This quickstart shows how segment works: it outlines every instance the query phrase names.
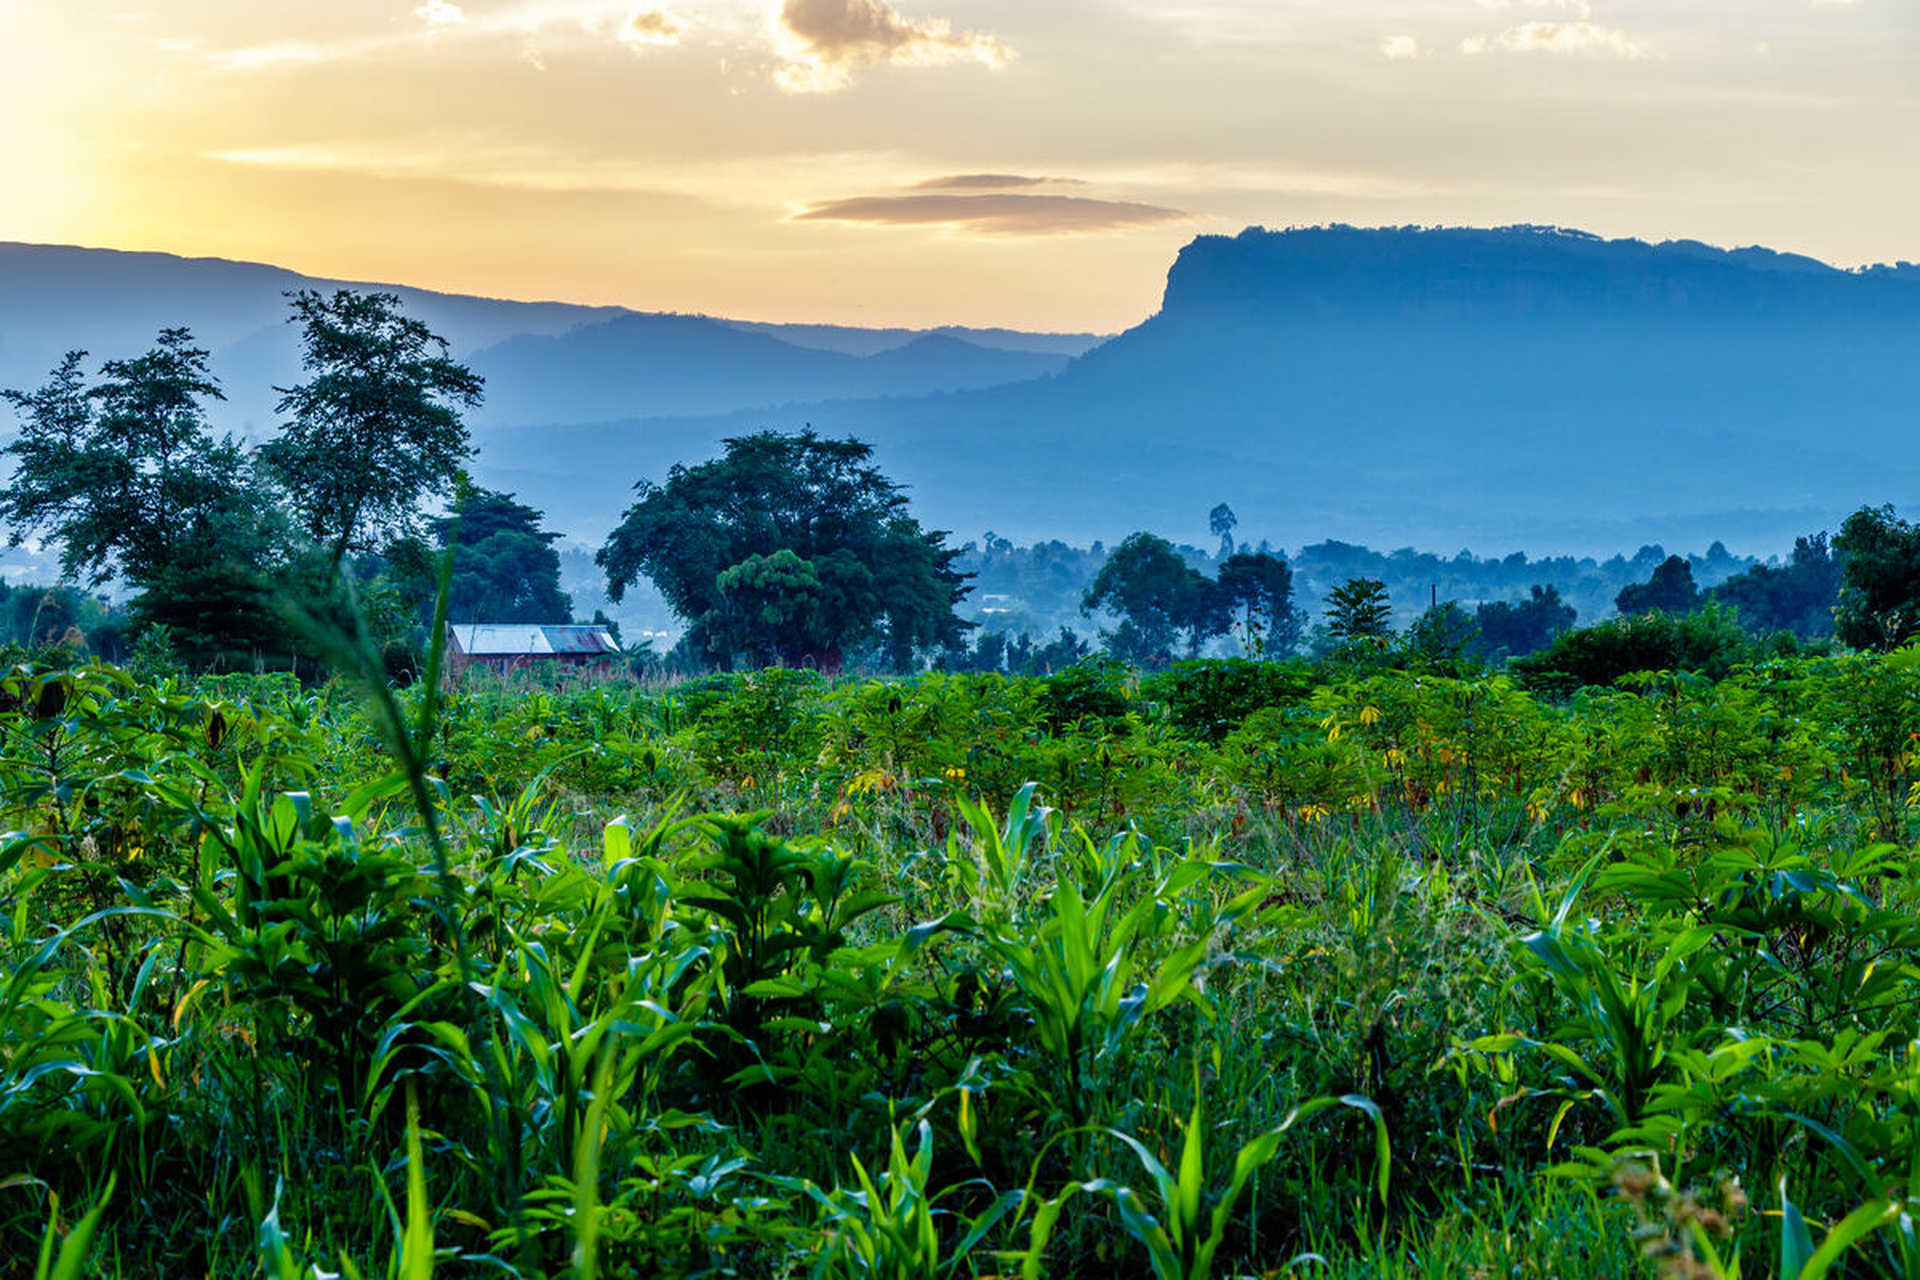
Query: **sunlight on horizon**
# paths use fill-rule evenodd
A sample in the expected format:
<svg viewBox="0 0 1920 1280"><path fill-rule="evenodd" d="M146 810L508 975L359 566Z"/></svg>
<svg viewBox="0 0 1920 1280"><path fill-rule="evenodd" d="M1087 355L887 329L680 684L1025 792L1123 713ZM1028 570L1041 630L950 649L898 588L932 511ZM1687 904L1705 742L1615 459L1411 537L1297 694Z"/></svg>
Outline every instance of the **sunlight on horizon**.
<svg viewBox="0 0 1920 1280"><path fill-rule="evenodd" d="M0 152L13 182L0 237L266 261L314 274L510 297L551 298L763 319L878 324L964 323L1110 332L1153 311L1171 258L1192 235L1257 225L1558 223L1610 235L1766 244L1848 265L1920 256L1908 217L1920 188L1911 120L1920 15L1891 3L1788 0L1698 5L1440 0L1411 4L1119 3L1023 6L1003 0L722 0L701 4L590 0L356 0L298 12L232 0L79 0L0 7L0 31L18 55L0 98L12 124Z"/></svg>

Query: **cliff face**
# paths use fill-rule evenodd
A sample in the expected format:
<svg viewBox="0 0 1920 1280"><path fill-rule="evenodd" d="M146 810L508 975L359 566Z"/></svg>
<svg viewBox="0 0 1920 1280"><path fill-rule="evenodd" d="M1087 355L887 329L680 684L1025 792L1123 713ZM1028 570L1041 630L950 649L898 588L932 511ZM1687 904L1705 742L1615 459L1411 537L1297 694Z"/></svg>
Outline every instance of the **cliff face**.
<svg viewBox="0 0 1920 1280"><path fill-rule="evenodd" d="M1334 227L1278 232L1249 229L1236 237L1200 237L1182 251L1169 273L1161 316L1175 320L1199 316L1273 322L1304 319L1467 318L1495 321L1532 317L1592 321L1660 318L1710 321L1914 320L1920 313L1920 269L1909 266L1859 273L1841 271L1812 259L1758 248L1728 251L1685 240L1656 245L1543 228L1402 230Z"/></svg>

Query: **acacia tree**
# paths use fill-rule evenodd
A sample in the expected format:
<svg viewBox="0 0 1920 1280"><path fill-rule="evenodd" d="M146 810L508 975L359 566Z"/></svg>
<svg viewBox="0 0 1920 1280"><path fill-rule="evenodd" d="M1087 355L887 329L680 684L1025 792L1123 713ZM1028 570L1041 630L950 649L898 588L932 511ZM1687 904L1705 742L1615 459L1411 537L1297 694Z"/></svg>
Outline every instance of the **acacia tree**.
<svg viewBox="0 0 1920 1280"><path fill-rule="evenodd" d="M326 549L336 570L350 550L373 550L414 531L421 501L449 493L472 450L459 410L480 404L484 379L450 357L448 344L421 322L402 315L398 295L339 290L329 298L309 289L290 294L291 322L301 324L305 383L280 390L279 413L291 416L282 435L260 448L261 460L286 493L297 519L315 544Z"/></svg>
<svg viewBox="0 0 1920 1280"><path fill-rule="evenodd" d="M878 644L896 669L910 669L919 650L956 644L967 627L953 611L968 590L943 531L925 531L910 514L902 489L871 464L872 447L855 439L829 440L808 429L795 434L767 431L725 440L725 456L690 467L676 464L663 485L641 480L636 501L596 556L615 601L642 575L654 582L675 612L689 623L687 646L698 659L727 667L739 659L836 668L847 650Z"/></svg>
<svg viewBox="0 0 1920 1280"><path fill-rule="evenodd" d="M0 496L0 515L16 544L32 534L60 543L63 574L96 584L117 576L138 591L132 610L142 623L166 622L183 651L202 662L237 656L270 642L278 631L267 604L267 578L281 548L276 508L258 485L248 453L232 437L214 438L206 417L204 402L223 398L207 357L185 328L168 328L140 358L104 362L98 384L89 387L83 371L84 352L69 352L38 391L4 391L20 422L20 434L3 450L14 462L13 474Z"/></svg>
<svg viewBox="0 0 1920 1280"><path fill-rule="evenodd" d="M1289 654L1298 646L1302 627L1302 613L1292 605L1292 573L1286 562L1265 552L1232 554L1225 559L1217 573L1217 592L1229 615L1242 619L1251 649L1276 658Z"/></svg>
<svg viewBox="0 0 1920 1280"><path fill-rule="evenodd" d="M1164 662L1182 640L1192 654L1208 639L1224 633L1231 621L1231 608L1214 583L1190 567L1166 539L1144 531L1131 534L1116 547L1082 597L1082 612L1106 609L1120 617L1119 626L1102 634L1105 645L1116 657L1143 664Z"/></svg>

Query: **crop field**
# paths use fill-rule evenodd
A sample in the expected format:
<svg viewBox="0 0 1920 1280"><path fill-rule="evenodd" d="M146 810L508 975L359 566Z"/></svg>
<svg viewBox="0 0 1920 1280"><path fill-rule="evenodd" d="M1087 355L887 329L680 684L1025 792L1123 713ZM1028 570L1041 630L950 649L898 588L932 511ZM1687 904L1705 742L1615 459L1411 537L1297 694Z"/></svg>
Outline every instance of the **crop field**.
<svg viewBox="0 0 1920 1280"><path fill-rule="evenodd" d="M12 668L1 705L0 1275L76 1277L533 1277L1920 1276L1920 933L1914 849L1920 830L1920 651L1751 663L1718 681L1664 673L1552 697L1499 677L1213 660L1146 677L1096 658L1045 679L966 674L840 681L779 669L660 686L469 682L444 693L269 677L141 678L107 665Z"/></svg>

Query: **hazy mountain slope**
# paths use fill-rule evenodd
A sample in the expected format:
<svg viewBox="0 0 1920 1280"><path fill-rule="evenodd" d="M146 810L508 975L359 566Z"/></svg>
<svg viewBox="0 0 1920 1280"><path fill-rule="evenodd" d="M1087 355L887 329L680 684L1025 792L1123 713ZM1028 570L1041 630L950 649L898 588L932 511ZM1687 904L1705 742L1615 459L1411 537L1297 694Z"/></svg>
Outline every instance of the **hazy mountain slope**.
<svg viewBox="0 0 1920 1280"><path fill-rule="evenodd" d="M749 406L769 406L825 399L906 395L996 385L1055 373L1068 362L1063 356L988 349L946 335L926 335L873 355L861 356L792 344L704 316L634 315L580 327L558 336L520 336L473 354L472 363L488 380L489 400L475 419L478 423L510 426L533 422L593 422L623 417L713 413Z"/></svg>
<svg viewBox="0 0 1920 1280"><path fill-rule="evenodd" d="M143 352L162 326L185 325L209 350L229 398L218 415L221 426L261 437L273 429L274 390L299 377L297 333L286 321L285 292L302 288L375 287L400 294L408 312L448 339L459 359L488 351L489 406L477 422L588 421L633 414L710 413L790 400L920 393L1030 378L1054 371L1097 338L994 330L863 330L832 326L741 325L709 318L644 314L621 308L499 300L397 286L323 280L261 264L71 247L0 243L0 387L36 387L65 350L86 348L95 361ZM860 360L834 347L886 357ZM806 342L780 341L788 328ZM581 378L598 367L603 381ZM11 424L0 414L0 434Z"/></svg>
<svg viewBox="0 0 1920 1280"><path fill-rule="evenodd" d="M972 534L990 526L1009 536L1117 537L1136 527L1198 537L1212 503L1231 502L1246 531L1288 542L1335 536L1382 545L1504 545L1553 550L1661 539L1767 549L1867 502L1920 500L1920 451L1912 441L1920 388L1920 272L1851 273L1764 250L1725 252L1690 243L1657 246L1537 230L1427 231L1328 229L1197 239L1173 264L1161 312L1044 380L957 395L795 406L784 413L618 423L492 440L485 465L538 486L567 474L567 524L585 535L615 518L633 480L706 455L721 436L766 425L801 425L873 440L887 469L916 486L916 503L933 523ZM557 460L592 457L591 478Z"/></svg>
<svg viewBox="0 0 1920 1280"><path fill-rule="evenodd" d="M516 334L549 334L624 313L616 308L495 300L398 286L324 280L261 264L85 248L0 243L0 387L36 386L65 351L82 347L97 360L144 352L162 327L185 325L214 353L214 367L229 395L226 426L262 429L271 421L272 387L298 370L297 334L286 322L285 292L304 288L377 287L401 295L408 311L447 339L460 357Z"/></svg>
<svg viewBox="0 0 1920 1280"><path fill-rule="evenodd" d="M935 335L956 338L979 347L1071 357L1079 355L1111 336L1088 333L1033 333L1001 328L981 328L947 325L928 330L897 328L868 329L829 325L732 321L726 323L744 331L760 333L797 345L858 355L872 355L904 345L922 336Z"/></svg>

